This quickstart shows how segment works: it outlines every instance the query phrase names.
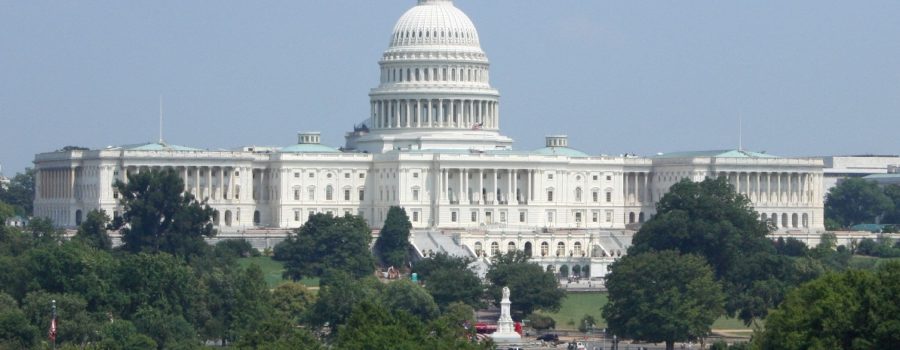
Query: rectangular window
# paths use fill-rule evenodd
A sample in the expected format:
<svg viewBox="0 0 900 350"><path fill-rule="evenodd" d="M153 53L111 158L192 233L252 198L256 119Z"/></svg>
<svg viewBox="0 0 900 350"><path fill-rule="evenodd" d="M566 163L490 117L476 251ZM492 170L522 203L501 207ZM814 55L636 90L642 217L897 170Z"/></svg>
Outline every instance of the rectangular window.
<svg viewBox="0 0 900 350"><path fill-rule="evenodd" d="M299 189L295 189L294 192L294 199L295 201L299 201L300 199L300 191Z"/></svg>
<svg viewBox="0 0 900 350"><path fill-rule="evenodd" d="M524 223L526 220L526 212L522 211L523 212L519 212L519 221L520 223Z"/></svg>
<svg viewBox="0 0 900 350"><path fill-rule="evenodd" d="M413 174L413 178L417 178L419 177L419 173L418 172L414 172Z"/></svg>
<svg viewBox="0 0 900 350"><path fill-rule="evenodd" d="M351 174L349 173L345 173L344 176L347 180L348 179L351 177Z"/></svg>
<svg viewBox="0 0 900 350"><path fill-rule="evenodd" d="M451 222L457 222L458 219L457 216L458 213L454 211L452 212L451 213Z"/></svg>
<svg viewBox="0 0 900 350"><path fill-rule="evenodd" d="M599 200L599 196L598 192L593 192L592 195L593 202L598 202Z"/></svg>
<svg viewBox="0 0 900 350"><path fill-rule="evenodd" d="M548 179L551 180L555 177L554 176L551 172L551 174L548 174Z"/></svg>
<svg viewBox="0 0 900 350"><path fill-rule="evenodd" d="M598 175L593 175L593 180L596 181L599 179Z"/></svg>
<svg viewBox="0 0 900 350"><path fill-rule="evenodd" d="M300 177L300 173L299 172L295 172L294 175L295 178L299 178Z"/></svg>
<svg viewBox="0 0 900 350"><path fill-rule="evenodd" d="M344 193L344 200L346 201L350 201L351 195L351 191L349 190L345 190Z"/></svg>
<svg viewBox="0 0 900 350"><path fill-rule="evenodd" d="M549 202L553 202L553 191L547 191L547 201Z"/></svg>
<svg viewBox="0 0 900 350"><path fill-rule="evenodd" d="M611 181L612 180L612 176L611 175L607 175L606 178L607 181Z"/></svg>
<svg viewBox="0 0 900 350"><path fill-rule="evenodd" d="M360 173L359 176L360 180L361 179L365 178L365 174L364 173Z"/></svg>
<svg viewBox="0 0 900 350"><path fill-rule="evenodd" d="M310 210L308 213L309 216L311 216L315 215L315 211L314 210Z"/></svg>
<svg viewBox="0 0 900 350"><path fill-rule="evenodd" d="M364 201L365 195L365 194L364 190L359 190L359 196L358 194L359 201Z"/></svg>
<svg viewBox="0 0 900 350"><path fill-rule="evenodd" d="M613 212L611 211L606 211L606 221L607 223L611 223L612 222Z"/></svg>
<svg viewBox="0 0 900 350"><path fill-rule="evenodd" d="M501 222L505 223L506 221L506 212L500 212L500 222Z"/></svg>
<svg viewBox="0 0 900 350"><path fill-rule="evenodd" d="M611 192L607 192L605 193L606 197L606 202L608 203L612 201L612 194Z"/></svg>
<svg viewBox="0 0 900 350"><path fill-rule="evenodd" d="M308 199L311 201L315 200L315 190L314 188L310 188L308 191Z"/></svg>
<svg viewBox="0 0 900 350"><path fill-rule="evenodd" d="M294 213L294 221L300 221L300 212L299 210L295 210Z"/></svg>
<svg viewBox="0 0 900 350"><path fill-rule="evenodd" d="M315 177L315 173L311 172L309 174L309 178L313 178Z"/></svg>
<svg viewBox="0 0 900 350"><path fill-rule="evenodd" d="M412 192L413 201L418 201L419 199L419 190L417 189L413 189Z"/></svg>
<svg viewBox="0 0 900 350"><path fill-rule="evenodd" d="M599 222L599 213L595 212L593 212L592 215L592 222L597 223Z"/></svg>
<svg viewBox="0 0 900 350"><path fill-rule="evenodd" d="M418 222L419 220L419 212L417 211L413 211L413 216L412 221L414 222Z"/></svg>
<svg viewBox="0 0 900 350"><path fill-rule="evenodd" d="M476 211L472 211L471 214L471 222L477 222L478 218L478 212Z"/></svg>
<svg viewBox="0 0 900 350"><path fill-rule="evenodd" d="M552 211L548 211L547 214L547 221L548 223L552 223L554 218L553 212Z"/></svg>

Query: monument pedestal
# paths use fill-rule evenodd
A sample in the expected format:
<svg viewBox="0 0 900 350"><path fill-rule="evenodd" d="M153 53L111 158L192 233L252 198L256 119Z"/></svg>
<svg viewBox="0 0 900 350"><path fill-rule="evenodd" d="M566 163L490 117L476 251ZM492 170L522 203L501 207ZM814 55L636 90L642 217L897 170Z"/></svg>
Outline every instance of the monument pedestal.
<svg viewBox="0 0 900 350"><path fill-rule="evenodd" d="M501 301L501 314L498 323L498 330L491 335L492 339L497 343L517 343L521 341L521 335L515 331L514 323L511 317L510 310L510 303L509 296L510 292L508 288L504 286L503 291L503 297Z"/></svg>

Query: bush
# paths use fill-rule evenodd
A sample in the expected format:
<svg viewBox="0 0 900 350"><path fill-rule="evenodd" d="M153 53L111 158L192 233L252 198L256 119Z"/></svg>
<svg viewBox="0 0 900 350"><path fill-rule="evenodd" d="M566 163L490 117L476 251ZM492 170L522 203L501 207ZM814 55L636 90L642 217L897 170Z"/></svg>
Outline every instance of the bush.
<svg viewBox="0 0 900 350"><path fill-rule="evenodd" d="M578 329L580 332L585 333L594 328L596 324L596 321L594 317L590 315L584 315L580 322L579 321Z"/></svg>
<svg viewBox="0 0 900 350"><path fill-rule="evenodd" d="M239 258L244 258L254 256L259 256L259 252L255 250L249 242L243 239L231 239L218 242L215 246L217 253L231 256Z"/></svg>
<svg viewBox="0 0 900 350"><path fill-rule="evenodd" d="M568 277L569 273L569 270L568 265L561 265L559 269L559 273L561 277Z"/></svg>
<svg viewBox="0 0 900 350"><path fill-rule="evenodd" d="M551 317L535 313L532 313L528 318L530 321L530 325L533 329L538 330L542 330L555 329L555 320Z"/></svg>

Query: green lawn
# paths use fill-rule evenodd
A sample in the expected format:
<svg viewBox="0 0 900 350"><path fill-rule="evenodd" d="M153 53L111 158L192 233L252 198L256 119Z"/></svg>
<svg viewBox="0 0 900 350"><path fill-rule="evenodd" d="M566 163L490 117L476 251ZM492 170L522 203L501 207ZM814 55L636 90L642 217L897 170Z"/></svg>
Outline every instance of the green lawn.
<svg viewBox="0 0 900 350"><path fill-rule="evenodd" d="M270 288L273 288L287 281L282 279L284 269L283 263L274 260L270 257L261 256L261 257L242 258L238 260L239 264L244 267L255 264L261 268L265 279ZM308 287L319 287L319 278L308 278L300 281L300 282Z"/></svg>
<svg viewBox="0 0 900 350"><path fill-rule="evenodd" d="M606 324L601 315L601 308L608 302L607 293L599 292L592 293L568 293L567 298L563 302L562 306L559 311L554 313L540 312L553 318L556 322L556 329L574 330L578 328L577 323L587 314L593 316L598 323L595 327L604 328ZM750 329L750 327L745 326L741 320L722 317L713 324L713 329Z"/></svg>

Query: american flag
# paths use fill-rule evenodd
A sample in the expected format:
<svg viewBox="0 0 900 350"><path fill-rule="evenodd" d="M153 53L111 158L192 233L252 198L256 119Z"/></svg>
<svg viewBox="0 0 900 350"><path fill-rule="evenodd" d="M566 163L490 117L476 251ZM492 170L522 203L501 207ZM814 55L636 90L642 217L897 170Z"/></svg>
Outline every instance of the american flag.
<svg viewBox="0 0 900 350"><path fill-rule="evenodd" d="M57 318L55 300L53 302L52 312L52 316L49 330L48 334L48 338L53 342L56 340L58 331L57 326Z"/></svg>

